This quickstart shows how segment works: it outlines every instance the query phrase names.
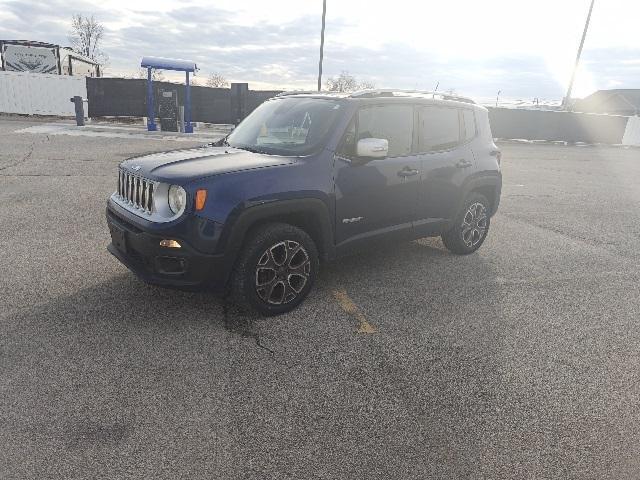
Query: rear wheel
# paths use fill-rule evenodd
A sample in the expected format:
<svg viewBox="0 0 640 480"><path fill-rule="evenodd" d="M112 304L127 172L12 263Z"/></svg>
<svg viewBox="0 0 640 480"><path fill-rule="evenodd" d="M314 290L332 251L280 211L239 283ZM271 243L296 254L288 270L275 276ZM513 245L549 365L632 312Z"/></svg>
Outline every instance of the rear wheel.
<svg viewBox="0 0 640 480"><path fill-rule="evenodd" d="M463 255L475 252L483 243L487 236L490 224L489 208L489 204L485 196L474 192L467 196L464 205L456 219L452 228L442 235L442 239L445 246L453 253Z"/></svg>
<svg viewBox="0 0 640 480"><path fill-rule="evenodd" d="M319 265L317 249L312 239L302 230L289 224L276 223L266 225L254 230L242 250L232 276L231 284L232 294L237 304L254 309L264 315L270 316L288 312L300 304L308 294L312 287L316 277Z"/></svg>

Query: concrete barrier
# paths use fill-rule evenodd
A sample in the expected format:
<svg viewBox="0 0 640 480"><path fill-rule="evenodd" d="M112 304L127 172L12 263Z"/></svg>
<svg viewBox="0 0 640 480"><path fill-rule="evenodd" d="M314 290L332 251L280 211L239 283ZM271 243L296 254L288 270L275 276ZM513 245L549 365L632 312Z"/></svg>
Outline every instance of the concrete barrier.
<svg viewBox="0 0 640 480"><path fill-rule="evenodd" d="M76 96L87 97L85 77L81 77L36 73L0 71L0 112L33 115L75 116L75 109L69 98Z"/></svg>
<svg viewBox="0 0 640 480"><path fill-rule="evenodd" d="M499 108L489 108L489 114L494 138L559 141L593 143L622 144L628 122L630 117L611 115L567 112L536 110Z"/></svg>

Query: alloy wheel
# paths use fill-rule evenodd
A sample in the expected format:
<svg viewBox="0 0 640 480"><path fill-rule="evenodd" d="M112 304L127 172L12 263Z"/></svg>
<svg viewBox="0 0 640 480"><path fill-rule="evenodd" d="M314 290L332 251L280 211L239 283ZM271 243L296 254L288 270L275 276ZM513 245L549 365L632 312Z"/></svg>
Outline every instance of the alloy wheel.
<svg viewBox="0 0 640 480"><path fill-rule="evenodd" d="M487 230L487 225L488 219L486 207L481 203L476 202L469 206L463 218L463 222L461 226L461 236L465 245L470 248L475 246L480 242L481 242Z"/></svg>
<svg viewBox="0 0 640 480"><path fill-rule="evenodd" d="M301 293L308 281L311 270L311 261L305 248L298 242L291 240L286 240L277 243L268 248L260 257L257 264L255 274L255 286L257 294L264 302L274 305L279 305L290 303Z"/></svg>

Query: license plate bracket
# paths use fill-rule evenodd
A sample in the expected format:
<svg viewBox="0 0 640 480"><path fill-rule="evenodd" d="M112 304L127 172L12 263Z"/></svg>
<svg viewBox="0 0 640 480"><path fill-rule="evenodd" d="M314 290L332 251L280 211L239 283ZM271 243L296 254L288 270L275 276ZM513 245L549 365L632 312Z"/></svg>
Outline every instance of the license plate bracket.
<svg viewBox="0 0 640 480"><path fill-rule="evenodd" d="M121 251L125 253L127 252L126 237L124 230L115 225L111 224L109 225L113 245Z"/></svg>

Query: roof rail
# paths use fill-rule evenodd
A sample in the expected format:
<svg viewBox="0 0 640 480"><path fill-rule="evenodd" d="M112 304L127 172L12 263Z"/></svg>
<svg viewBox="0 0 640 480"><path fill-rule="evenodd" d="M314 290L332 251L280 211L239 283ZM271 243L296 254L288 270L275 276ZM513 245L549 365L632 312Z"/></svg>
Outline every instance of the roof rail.
<svg viewBox="0 0 640 480"><path fill-rule="evenodd" d="M276 97L280 97L285 96L303 94L307 94L320 93L316 91L302 90L295 90L293 91L284 91L276 95Z"/></svg>
<svg viewBox="0 0 640 480"><path fill-rule="evenodd" d="M443 100L450 100L474 104L476 103L471 98L455 94L450 94L442 92L418 90L383 89L370 89L368 90L364 90L353 92L349 97L358 98L392 97L395 96L421 96L432 95L432 98L438 97Z"/></svg>
<svg viewBox="0 0 640 480"><path fill-rule="evenodd" d="M348 96L350 93L342 92L327 91L307 90L296 90L292 91L285 91L278 94L277 97L295 95L319 95L323 96L326 95L337 96L335 97L342 96Z"/></svg>

